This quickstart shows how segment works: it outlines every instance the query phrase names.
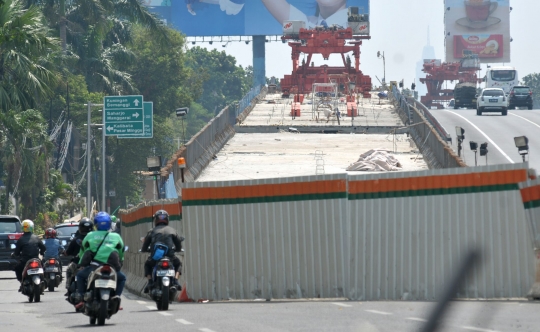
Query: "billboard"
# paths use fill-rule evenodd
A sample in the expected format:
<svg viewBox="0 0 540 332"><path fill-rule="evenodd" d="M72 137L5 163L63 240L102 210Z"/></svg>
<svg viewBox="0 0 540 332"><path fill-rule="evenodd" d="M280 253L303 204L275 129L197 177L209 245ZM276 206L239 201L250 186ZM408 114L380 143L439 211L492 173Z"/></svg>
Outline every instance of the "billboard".
<svg viewBox="0 0 540 332"><path fill-rule="evenodd" d="M445 0L446 62L458 61L470 54L476 54L482 63L497 63L510 62L510 0Z"/></svg>
<svg viewBox="0 0 540 332"><path fill-rule="evenodd" d="M328 25L337 24L347 28L347 7L359 7L359 14L369 14L369 0L174 0L142 0L143 4L147 5L152 12L156 13L169 24L189 37L196 36L243 36L266 35L282 35L282 23L286 21L305 21L307 29L318 25Z"/></svg>

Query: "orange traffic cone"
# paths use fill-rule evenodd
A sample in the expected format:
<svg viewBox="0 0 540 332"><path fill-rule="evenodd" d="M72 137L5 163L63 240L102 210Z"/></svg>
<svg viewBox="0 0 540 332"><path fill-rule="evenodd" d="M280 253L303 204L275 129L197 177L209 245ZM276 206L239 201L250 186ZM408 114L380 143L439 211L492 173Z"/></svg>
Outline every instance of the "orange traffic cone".
<svg viewBox="0 0 540 332"><path fill-rule="evenodd" d="M186 282L183 283L182 289L178 297L178 301L181 302L192 302L194 301L190 299L187 293L187 291Z"/></svg>

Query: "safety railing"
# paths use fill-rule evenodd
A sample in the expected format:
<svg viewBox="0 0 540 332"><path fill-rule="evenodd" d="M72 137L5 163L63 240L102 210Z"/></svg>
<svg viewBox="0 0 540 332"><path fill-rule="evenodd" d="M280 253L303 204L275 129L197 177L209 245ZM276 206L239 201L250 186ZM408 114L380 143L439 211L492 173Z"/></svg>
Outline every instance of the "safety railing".
<svg viewBox="0 0 540 332"><path fill-rule="evenodd" d="M262 86L260 85L258 86L253 88L239 101L237 106L236 109L236 117L238 117L247 107L251 105L252 100L260 94Z"/></svg>
<svg viewBox="0 0 540 332"><path fill-rule="evenodd" d="M393 87L392 94L393 102L397 108L399 116L407 126L413 140L424 157L430 168L443 168L464 167L467 165L456 154L447 143L450 136L433 116L426 107L412 98L405 98L396 87Z"/></svg>

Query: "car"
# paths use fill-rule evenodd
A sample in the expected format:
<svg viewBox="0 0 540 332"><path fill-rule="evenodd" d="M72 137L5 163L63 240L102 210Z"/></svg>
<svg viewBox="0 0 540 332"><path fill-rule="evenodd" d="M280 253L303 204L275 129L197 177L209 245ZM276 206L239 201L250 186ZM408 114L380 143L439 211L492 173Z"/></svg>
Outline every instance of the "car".
<svg viewBox="0 0 540 332"><path fill-rule="evenodd" d="M79 222L64 222L66 223L57 224L54 228L57 233L57 238L66 250L72 238L72 237L78 230ZM73 257L71 256L65 256L61 255L60 258L62 265L68 265Z"/></svg>
<svg viewBox="0 0 540 332"><path fill-rule="evenodd" d="M481 115L485 112L500 112L503 116L507 115L508 104L508 100L502 88L485 88L477 97L477 115Z"/></svg>
<svg viewBox="0 0 540 332"><path fill-rule="evenodd" d="M526 107L530 110L534 109L533 108L533 96L532 89L527 86L515 86L511 88L508 96L509 104L508 109L515 109L519 107Z"/></svg>
<svg viewBox="0 0 540 332"><path fill-rule="evenodd" d="M14 248L17 241L22 235L22 228L20 219L16 216L6 215L0 215L0 271L13 270L18 262L18 261L10 256L14 252Z"/></svg>

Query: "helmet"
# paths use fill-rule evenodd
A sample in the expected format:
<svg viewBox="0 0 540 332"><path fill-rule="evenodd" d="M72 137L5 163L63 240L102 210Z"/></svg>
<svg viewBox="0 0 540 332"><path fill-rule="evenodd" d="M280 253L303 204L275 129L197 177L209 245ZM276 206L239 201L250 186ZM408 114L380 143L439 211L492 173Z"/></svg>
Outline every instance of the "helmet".
<svg viewBox="0 0 540 332"><path fill-rule="evenodd" d="M154 215L154 225L156 226L160 224L168 225L169 223L169 214L164 210L158 210Z"/></svg>
<svg viewBox="0 0 540 332"><path fill-rule="evenodd" d="M111 218L109 214L105 212L101 211L102 212L98 212L94 219L94 222L98 231L108 231L111 227Z"/></svg>
<svg viewBox="0 0 540 332"><path fill-rule="evenodd" d="M57 234L56 230L52 228L48 228L45 232L45 238L56 238Z"/></svg>
<svg viewBox="0 0 540 332"><path fill-rule="evenodd" d="M34 225L33 221L27 219L22 222L23 233L33 233L34 229Z"/></svg>
<svg viewBox="0 0 540 332"><path fill-rule="evenodd" d="M88 218L84 217L86 218L82 218L79 222L79 232L83 235L85 235L94 230L94 223Z"/></svg>
<svg viewBox="0 0 540 332"><path fill-rule="evenodd" d="M111 221L114 223L118 222L117 221L117 217L113 215L111 217Z"/></svg>

